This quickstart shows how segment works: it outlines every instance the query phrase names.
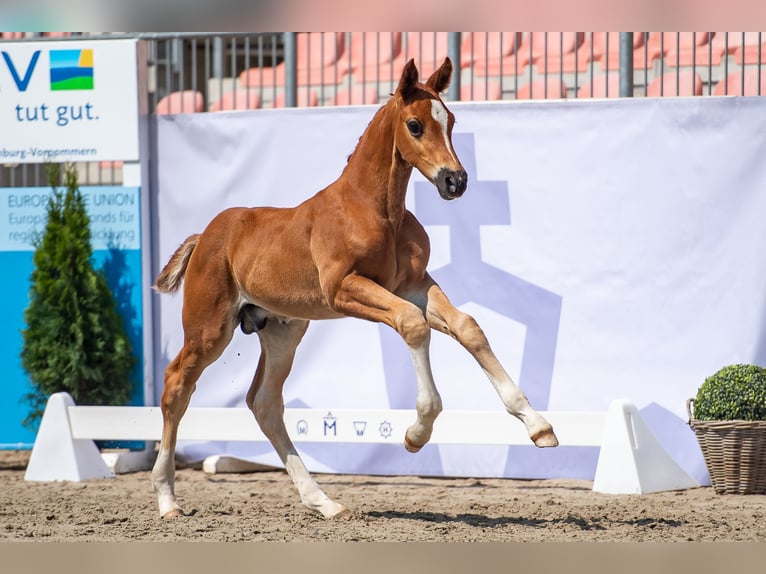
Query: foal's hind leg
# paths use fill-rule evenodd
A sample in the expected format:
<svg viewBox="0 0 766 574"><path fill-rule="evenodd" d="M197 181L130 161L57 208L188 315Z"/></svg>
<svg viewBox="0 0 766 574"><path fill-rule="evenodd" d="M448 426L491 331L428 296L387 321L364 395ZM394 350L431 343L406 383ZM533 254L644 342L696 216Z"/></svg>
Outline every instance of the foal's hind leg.
<svg viewBox="0 0 766 574"><path fill-rule="evenodd" d="M296 348L308 327L309 321L293 319L287 321L270 317L264 328L258 331L262 348L259 363L253 383L247 395L247 404L253 412L261 429L273 445L298 491L302 502L306 507L321 514L326 518L331 518L348 515L349 511L343 506L331 500L321 489L310 475L295 448L285 428L284 419L283 385L291 369Z"/></svg>
<svg viewBox="0 0 766 574"><path fill-rule="evenodd" d="M166 370L164 388L161 400L161 409L163 417L163 431L158 455L151 474L152 484L157 492L160 515L164 517L178 516L183 513L176 500L174 489L175 465L175 450L178 426L187 408L197 381L203 370L221 354L232 338L235 322L224 310L216 316L211 313L207 321L192 321L185 315L185 344ZM190 315L201 309L209 313L209 308L201 303L191 310Z"/></svg>
<svg viewBox="0 0 766 574"><path fill-rule="evenodd" d="M527 398L506 372L491 349L486 337L474 318L454 307L439 286L428 277L431 283L427 288L427 319L433 328L448 334L457 340L477 361L488 377L509 413L518 418L524 423L534 444L539 447L553 447L558 445L558 441L549 422L532 408Z"/></svg>

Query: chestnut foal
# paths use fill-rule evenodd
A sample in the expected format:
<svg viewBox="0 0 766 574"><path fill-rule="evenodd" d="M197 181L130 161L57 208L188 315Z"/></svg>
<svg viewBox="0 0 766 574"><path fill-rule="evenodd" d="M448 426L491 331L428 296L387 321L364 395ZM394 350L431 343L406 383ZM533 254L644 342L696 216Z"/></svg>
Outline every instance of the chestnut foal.
<svg viewBox="0 0 766 574"><path fill-rule="evenodd" d="M151 475L162 517L181 515L174 492L174 454L178 427L201 372L221 355L239 325L245 333L258 332L262 355L245 401L283 462L305 506L327 518L348 515L349 511L326 495L308 473L284 426L282 388L309 321L350 316L386 324L397 331L409 348L417 379L416 420L405 432L404 447L414 453L427 443L443 404L434 383L429 358L430 328L450 334L478 361L509 413L525 423L531 440L540 448L559 444L550 424L535 410L498 361L480 327L472 317L456 309L426 271L430 251L429 238L413 214L405 208L405 194L413 166L433 183L444 200L459 198L465 192L468 178L451 144L454 117L438 95L448 87L453 67L447 58L423 85L413 60L405 65L396 91L371 120L338 180L294 208L230 208L215 216L203 233L192 235L178 248L157 278L155 288L161 292L175 292L185 279L182 319L185 337L183 347L166 369L161 405L164 425L159 453Z"/></svg>

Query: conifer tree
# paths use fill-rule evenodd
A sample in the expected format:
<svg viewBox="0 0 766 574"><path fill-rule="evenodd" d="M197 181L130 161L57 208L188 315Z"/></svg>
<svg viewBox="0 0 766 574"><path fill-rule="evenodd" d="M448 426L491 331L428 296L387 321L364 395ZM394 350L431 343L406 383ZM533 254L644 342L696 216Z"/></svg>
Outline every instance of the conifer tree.
<svg viewBox="0 0 766 574"><path fill-rule="evenodd" d="M57 187L60 177L60 166L54 165L49 168L49 181L53 190L47 206L47 222L43 234L35 241L34 268L31 276L30 301L25 313L26 327L23 332L22 364L32 383L33 390L27 397L32 409L24 424L31 428L36 428L50 393L67 391L78 404L112 405L127 404L132 390L131 372L136 361L123 321L103 270L96 270L93 265L90 228L86 205L78 186L76 168L67 166L64 175L66 187L63 191Z"/></svg>

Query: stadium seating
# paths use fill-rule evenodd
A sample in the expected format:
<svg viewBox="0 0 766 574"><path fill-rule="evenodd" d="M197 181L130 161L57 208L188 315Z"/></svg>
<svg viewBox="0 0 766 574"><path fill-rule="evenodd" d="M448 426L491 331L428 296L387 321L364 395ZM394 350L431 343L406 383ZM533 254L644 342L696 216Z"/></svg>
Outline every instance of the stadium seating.
<svg viewBox="0 0 766 574"><path fill-rule="evenodd" d="M747 69L734 72L719 81L716 85L712 94L718 96L727 95L753 96L762 95L766 96L766 70L755 68L747 68Z"/></svg>
<svg viewBox="0 0 766 574"><path fill-rule="evenodd" d="M473 100L619 97L620 32L463 32L459 34L460 100ZM450 32L304 32L295 34L298 95L298 106L365 104L382 103L398 81L403 65L413 57L424 81L450 52ZM750 95L765 94L757 74L766 75L766 32L633 32L632 38L635 96ZM178 86L178 81L200 76L201 65L196 63L197 76L187 73L170 80L173 71L164 75L169 80L157 88L161 96L170 84L178 91L158 103L157 113L171 113L284 107L285 62L272 66L250 67L250 62L262 60L260 39L252 44L231 42L231 48L244 46L245 56L225 54L223 68L236 68L230 79L239 78L235 91L220 95L215 89L204 98L197 93L206 93L205 83L192 80ZM3 41L32 37L41 41L88 33L72 32L1 32ZM270 61L281 56L280 34L274 34L272 40ZM196 64L182 60L194 45L184 47L180 64L186 73Z"/></svg>
<svg viewBox="0 0 766 574"><path fill-rule="evenodd" d="M500 75L503 61L510 59L521 42L521 32L468 32L463 34L461 45L461 68L473 67L474 73L479 76ZM504 72L509 74L512 66L506 66Z"/></svg>
<svg viewBox="0 0 766 574"><path fill-rule="evenodd" d="M663 35L662 45L664 49L665 65L672 67L701 66L708 63L710 50L705 48L707 48L713 36L712 32L689 32L669 33L665 32Z"/></svg>
<svg viewBox="0 0 766 574"><path fill-rule="evenodd" d="M742 32L714 32L713 37L710 42L710 55L709 62L712 66L716 66L720 65L723 58L729 55L733 55L738 44L741 44Z"/></svg>
<svg viewBox="0 0 766 574"><path fill-rule="evenodd" d="M471 83L461 83L460 96L461 101L485 101L498 100L502 99L502 93L500 83L490 80L476 79Z"/></svg>
<svg viewBox="0 0 766 574"><path fill-rule="evenodd" d="M317 94L313 89L308 90L305 88L301 88L297 90L297 107L313 107L319 105L319 98ZM276 96L270 107L279 108L286 107L286 95L282 92Z"/></svg>
<svg viewBox="0 0 766 574"><path fill-rule="evenodd" d="M766 32L746 32L744 35L744 47L742 44L742 33L737 34L737 46L735 50L735 55L737 64L742 65L756 64L761 65L766 65Z"/></svg>
<svg viewBox="0 0 766 574"><path fill-rule="evenodd" d="M393 63L395 78L398 82L398 76L405 63L412 58L421 74L425 79L439 67L444 59L448 54L448 32L407 32L404 40L405 45L402 51Z"/></svg>
<svg viewBox="0 0 766 574"><path fill-rule="evenodd" d="M531 32L520 33L521 41L516 43L516 49L502 59L500 63L495 65L494 69L502 69L504 74L512 74L517 70L521 74L525 66L536 63L540 72L548 62L548 72L559 71L561 63L567 56L571 56L582 43L584 37L584 33L565 32L561 33ZM486 75L483 66L477 65L477 74Z"/></svg>
<svg viewBox="0 0 766 574"><path fill-rule="evenodd" d="M163 97L158 102L154 113L161 114L195 113L204 111L204 99L201 92L194 90L185 90L181 91L174 91Z"/></svg>
<svg viewBox="0 0 766 574"><path fill-rule="evenodd" d="M470 49L470 40L464 39L461 48L461 60L466 59L474 65L473 71L478 76L489 76L522 74L527 65L536 64L538 73L543 73L547 69L548 73L563 72L583 71L587 68L588 60L584 55L579 54L575 57L575 52L583 45L584 33L567 32L559 33L531 32L520 33L504 32L501 37L492 35L501 33L489 33L486 44L476 41L475 36L481 33L467 33L474 36L474 48Z"/></svg>
<svg viewBox="0 0 766 574"><path fill-rule="evenodd" d="M402 46L402 32L351 32L350 37L349 48L347 52L350 70L356 81L364 83L386 81L393 81L396 77L400 70L394 67L393 62L401 54Z"/></svg>
<svg viewBox="0 0 766 574"><path fill-rule="evenodd" d="M345 33L339 32L314 32L312 33L297 33L296 38L296 50L297 82L299 86L335 83L350 70L342 62L342 57L345 47ZM286 63L282 62L272 67L256 67L245 70L239 75L240 84L245 87L270 86L284 86Z"/></svg>
<svg viewBox="0 0 766 574"><path fill-rule="evenodd" d="M594 32L586 35L585 41L582 50L588 58L590 55L590 48L592 44L593 61L600 64L601 70L610 71L619 69L620 37L620 32ZM646 36L644 32L633 32L634 67L640 69L644 69L643 47L645 46Z"/></svg>
<svg viewBox="0 0 766 574"><path fill-rule="evenodd" d="M695 45L700 46L708 42L710 33L705 33L701 32L697 33L687 32L680 33L658 32L650 33L650 35L646 43L650 61L667 56L672 53L672 60L677 61L682 54L690 57L692 48ZM686 63L681 65L691 65L691 60ZM679 64L675 63L671 65L677 66Z"/></svg>
<svg viewBox="0 0 766 574"><path fill-rule="evenodd" d="M107 160L99 162L99 167L103 170L115 170L123 167L124 162L120 160L114 161L105 161Z"/></svg>
<svg viewBox="0 0 766 574"><path fill-rule="evenodd" d="M567 95L567 86L565 82L554 77L550 77L546 79L537 79L520 86L516 95L517 99L566 99Z"/></svg>
<svg viewBox="0 0 766 574"><path fill-rule="evenodd" d="M581 72L587 70L588 60L584 52L580 52L585 36L583 32L570 32L554 33L536 32L529 34L529 41L532 46L532 56L538 73L556 73L561 71L569 73L576 71ZM520 54L524 54L524 40L520 48Z"/></svg>
<svg viewBox="0 0 766 574"><path fill-rule="evenodd" d="M239 88L234 90L224 92L220 99L214 102L210 107L210 112L223 111L256 109L261 107L261 98L259 93L254 89Z"/></svg>
<svg viewBox="0 0 766 574"><path fill-rule="evenodd" d="M620 83L619 75L616 71L592 76L587 78L581 85L577 91L576 98L615 98L619 97Z"/></svg>
<svg viewBox="0 0 766 574"><path fill-rule="evenodd" d="M373 86L367 85L353 85L355 86L340 89L335 95L328 100L325 104L330 106L339 105L354 105L375 104L379 103L379 97L377 89Z"/></svg>
<svg viewBox="0 0 766 574"><path fill-rule="evenodd" d="M646 96L650 97L669 96L697 96L702 95L702 81L699 73L694 72L690 70L677 70L679 71L667 72L655 78L647 87L646 92Z"/></svg>

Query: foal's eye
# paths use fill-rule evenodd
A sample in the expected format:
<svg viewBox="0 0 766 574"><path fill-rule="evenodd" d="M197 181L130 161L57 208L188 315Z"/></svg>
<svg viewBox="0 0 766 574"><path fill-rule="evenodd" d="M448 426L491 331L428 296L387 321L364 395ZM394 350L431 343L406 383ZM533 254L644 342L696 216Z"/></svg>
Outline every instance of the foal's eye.
<svg viewBox="0 0 766 574"><path fill-rule="evenodd" d="M423 132L423 127L421 123L417 120L412 119L407 122L407 126L410 133L415 137L420 137Z"/></svg>

